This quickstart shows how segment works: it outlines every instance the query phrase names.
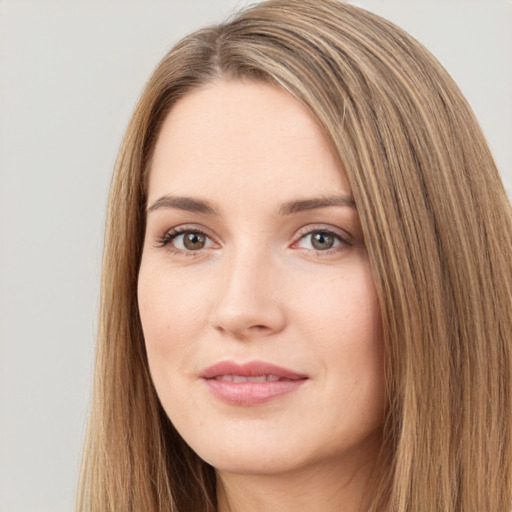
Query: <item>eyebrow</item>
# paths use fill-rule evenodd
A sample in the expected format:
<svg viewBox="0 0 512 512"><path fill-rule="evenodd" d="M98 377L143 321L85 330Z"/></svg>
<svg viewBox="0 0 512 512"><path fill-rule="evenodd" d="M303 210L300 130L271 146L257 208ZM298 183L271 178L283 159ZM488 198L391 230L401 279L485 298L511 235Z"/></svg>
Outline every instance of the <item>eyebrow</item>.
<svg viewBox="0 0 512 512"><path fill-rule="evenodd" d="M279 209L279 214L285 216L304 211L335 206L355 208L355 202L352 196L348 195L341 195L325 196L317 198L295 200L284 203ZM150 206L148 207L147 212L151 212L161 208L173 208L196 213L200 213L208 215L218 215L218 213L209 201L187 197L163 195Z"/></svg>
<svg viewBox="0 0 512 512"><path fill-rule="evenodd" d="M147 210L147 212L151 212L161 208L173 208L196 213L201 213L209 215L217 215L217 211L213 207L208 201L186 197L164 195L154 202Z"/></svg>
<svg viewBox="0 0 512 512"><path fill-rule="evenodd" d="M305 211L334 206L349 207L355 209L356 205L352 196L347 194L348 195L341 195L325 196L317 198L298 200L287 202L280 207L279 212L282 215L288 215L300 212Z"/></svg>

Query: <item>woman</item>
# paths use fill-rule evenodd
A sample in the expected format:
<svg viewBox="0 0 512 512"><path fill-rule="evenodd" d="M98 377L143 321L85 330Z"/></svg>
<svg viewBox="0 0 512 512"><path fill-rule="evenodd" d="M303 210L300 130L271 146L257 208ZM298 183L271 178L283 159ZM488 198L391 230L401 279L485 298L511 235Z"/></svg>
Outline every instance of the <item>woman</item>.
<svg viewBox="0 0 512 512"><path fill-rule="evenodd" d="M80 495L80 510L211 511L265 510L414 511L512 511L511 396L511 209L486 143L468 106L452 80L429 53L400 29L372 14L332 0L272 0L253 7L224 24L199 31L180 41L158 66L143 93L127 131L113 178L107 226L95 392Z"/></svg>

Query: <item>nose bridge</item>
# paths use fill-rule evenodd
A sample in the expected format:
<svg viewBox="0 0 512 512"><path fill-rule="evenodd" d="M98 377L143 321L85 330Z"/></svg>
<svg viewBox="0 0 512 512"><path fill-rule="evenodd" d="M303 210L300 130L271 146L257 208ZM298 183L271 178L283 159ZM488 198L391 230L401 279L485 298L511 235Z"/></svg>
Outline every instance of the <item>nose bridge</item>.
<svg viewBox="0 0 512 512"><path fill-rule="evenodd" d="M214 320L216 328L235 337L245 338L259 334L266 334L278 332L283 328L285 321L283 302L278 289L276 261L269 248L257 247L249 243L244 243L233 249L224 262L223 280L216 301Z"/></svg>

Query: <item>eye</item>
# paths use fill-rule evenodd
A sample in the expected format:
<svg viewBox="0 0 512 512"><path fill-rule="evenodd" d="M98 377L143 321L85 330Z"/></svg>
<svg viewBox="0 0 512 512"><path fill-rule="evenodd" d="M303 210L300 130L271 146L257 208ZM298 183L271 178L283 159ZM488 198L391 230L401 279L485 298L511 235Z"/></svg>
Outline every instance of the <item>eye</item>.
<svg viewBox="0 0 512 512"><path fill-rule="evenodd" d="M208 242L208 237L201 233L195 232L187 232L177 236L172 240L175 246L181 245L183 249L190 250L197 250L205 248Z"/></svg>
<svg viewBox="0 0 512 512"><path fill-rule="evenodd" d="M329 233L323 232L318 232L307 235L307 238L309 238L310 243L314 249L319 250L325 250L330 249L334 247L340 243L339 237Z"/></svg>
<svg viewBox="0 0 512 512"><path fill-rule="evenodd" d="M166 246L178 252L192 252L211 247L214 244L210 237L203 232L197 229L187 229L175 228L164 235L158 242L158 246L162 247Z"/></svg>
<svg viewBox="0 0 512 512"><path fill-rule="evenodd" d="M339 234L327 229L319 229L311 230L302 235L298 241L294 245L294 247L315 251L328 252L340 250L345 246L353 245Z"/></svg>

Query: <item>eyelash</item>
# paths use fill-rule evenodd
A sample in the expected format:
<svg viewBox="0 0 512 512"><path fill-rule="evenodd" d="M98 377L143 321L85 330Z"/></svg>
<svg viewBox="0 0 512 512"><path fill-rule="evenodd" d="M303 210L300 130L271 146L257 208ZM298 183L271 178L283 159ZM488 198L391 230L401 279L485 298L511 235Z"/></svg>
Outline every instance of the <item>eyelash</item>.
<svg viewBox="0 0 512 512"><path fill-rule="evenodd" d="M313 227L309 226L299 231L297 241L293 243L291 247L295 247L304 239L315 234L322 234L334 237L338 244L326 250L314 249L309 249L305 248L304 250L315 254L319 257L334 254L354 245L354 244L335 231L322 226L317 226ZM193 250L180 249L174 246L172 242L179 236L187 233L201 235L213 242L212 237L199 228L193 227L182 226L170 230L161 237L158 238L156 247L161 248L165 247L172 253L187 256L197 256L203 249Z"/></svg>

